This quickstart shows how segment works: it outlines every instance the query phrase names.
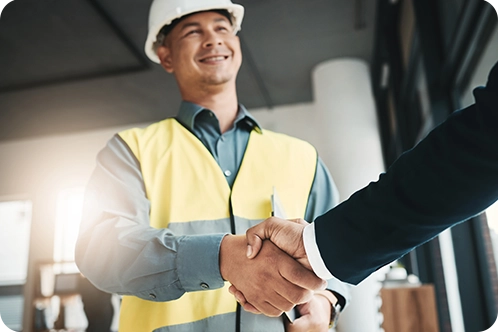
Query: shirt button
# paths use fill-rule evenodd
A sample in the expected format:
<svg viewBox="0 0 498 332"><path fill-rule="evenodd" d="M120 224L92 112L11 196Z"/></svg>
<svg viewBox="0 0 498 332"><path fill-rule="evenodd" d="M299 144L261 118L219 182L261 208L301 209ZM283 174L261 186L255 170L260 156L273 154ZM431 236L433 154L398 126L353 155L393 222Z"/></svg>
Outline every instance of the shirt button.
<svg viewBox="0 0 498 332"><path fill-rule="evenodd" d="M156 295L152 293L150 293L149 296L151 299L156 299Z"/></svg>
<svg viewBox="0 0 498 332"><path fill-rule="evenodd" d="M220 136L220 139L223 143L225 140L225 136L221 135L223 136Z"/></svg>
<svg viewBox="0 0 498 332"><path fill-rule="evenodd" d="M203 283L200 284L200 286L204 289L209 289L209 285L208 284L203 282Z"/></svg>
<svg viewBox="0 0 498 332"><path fill-rule="evenodd" d="M213 112L209 112L209 116L212 117L214 116L214 113Z"/></svg>
<svg viewBox="0 0 498 332"><path fill-rule="evenodd" d="M226 177L228 177L232 174L230 170L225 170L224 173Z"/></svg>

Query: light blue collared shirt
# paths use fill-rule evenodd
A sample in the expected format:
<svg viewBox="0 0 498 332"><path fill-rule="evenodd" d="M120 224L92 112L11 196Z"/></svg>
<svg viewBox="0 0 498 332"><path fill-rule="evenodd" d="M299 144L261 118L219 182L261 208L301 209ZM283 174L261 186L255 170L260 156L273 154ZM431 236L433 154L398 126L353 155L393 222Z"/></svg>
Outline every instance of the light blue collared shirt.
<svg viewBox="0 0 498 332"><path fill-rule="evenodd" d="M197 137L199 138L216 160L223 172L231 188L232 187L244 155L251 131L255 129L258 133L262 132L261 128L254 117L247 111L243 105L239 106L238 112L233 125L229 130L222 134L220 128L219 122L215 114L210 110L198 105L188 102L183 101L176 119Z"/></svg>

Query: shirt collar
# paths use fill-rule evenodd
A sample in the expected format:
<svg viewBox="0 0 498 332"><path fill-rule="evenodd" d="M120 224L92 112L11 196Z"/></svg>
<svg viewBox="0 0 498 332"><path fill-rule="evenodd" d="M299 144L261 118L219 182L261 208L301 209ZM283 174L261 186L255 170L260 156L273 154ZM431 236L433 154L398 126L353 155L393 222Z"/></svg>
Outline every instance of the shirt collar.
<svg viewBox="0 0 498 332"><path fill-rule="evenodd" d="M182 101L178 114L176 118L183 124L191 131L193 131L197 115L207 109L199 105L186 101ZM242 121L253 129L261 135L262 131L261 127L257 121L247 110L242 104L239 104L239 108L237 116L235 120L235 125Z"/></svg>

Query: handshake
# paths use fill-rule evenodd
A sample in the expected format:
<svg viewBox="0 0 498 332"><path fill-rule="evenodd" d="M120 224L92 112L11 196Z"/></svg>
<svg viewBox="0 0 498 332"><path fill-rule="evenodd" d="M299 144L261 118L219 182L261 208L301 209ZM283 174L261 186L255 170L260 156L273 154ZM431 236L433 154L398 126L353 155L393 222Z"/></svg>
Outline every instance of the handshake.
<svg viewBox="0 0 498 332"><path fill-rule="evenodd" d="M257 314L261 313L273 317L279 316L284 312L291 311L296 305L301 317L293 325L298 324L305 319L315 319L314 315L324 315L319 321L329 322L331 309L330 296L336 299L331 292L325 291L331 295L324 296L322 291L326 288L327 282L316 276L312 269L306 253L303 241L303 232L307 222L301 219L288 220L272 217L247 230L246 235L227 235L222 241L220 251L220 271L223 278L231 283L229 290L246 311Z"/></svg>

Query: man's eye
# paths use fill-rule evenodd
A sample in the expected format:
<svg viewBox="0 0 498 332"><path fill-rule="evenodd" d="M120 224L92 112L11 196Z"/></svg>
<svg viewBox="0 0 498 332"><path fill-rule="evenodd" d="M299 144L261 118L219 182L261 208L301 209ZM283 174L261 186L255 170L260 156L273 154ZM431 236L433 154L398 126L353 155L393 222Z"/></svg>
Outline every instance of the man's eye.
<svg viewBox="0 0 498 332"><path fill-rule="evenodd" d="M189 31L184 35L187 36L200 33L200 30L191 30Z"/></svg>
<svg viewBox="0 0 498 332"><path fill-rule="evenodd" d="M220 26L219 28L218 26L218 31L224 31L222 32L229 31L229 29L228 28L224 26Z"/></svg>

